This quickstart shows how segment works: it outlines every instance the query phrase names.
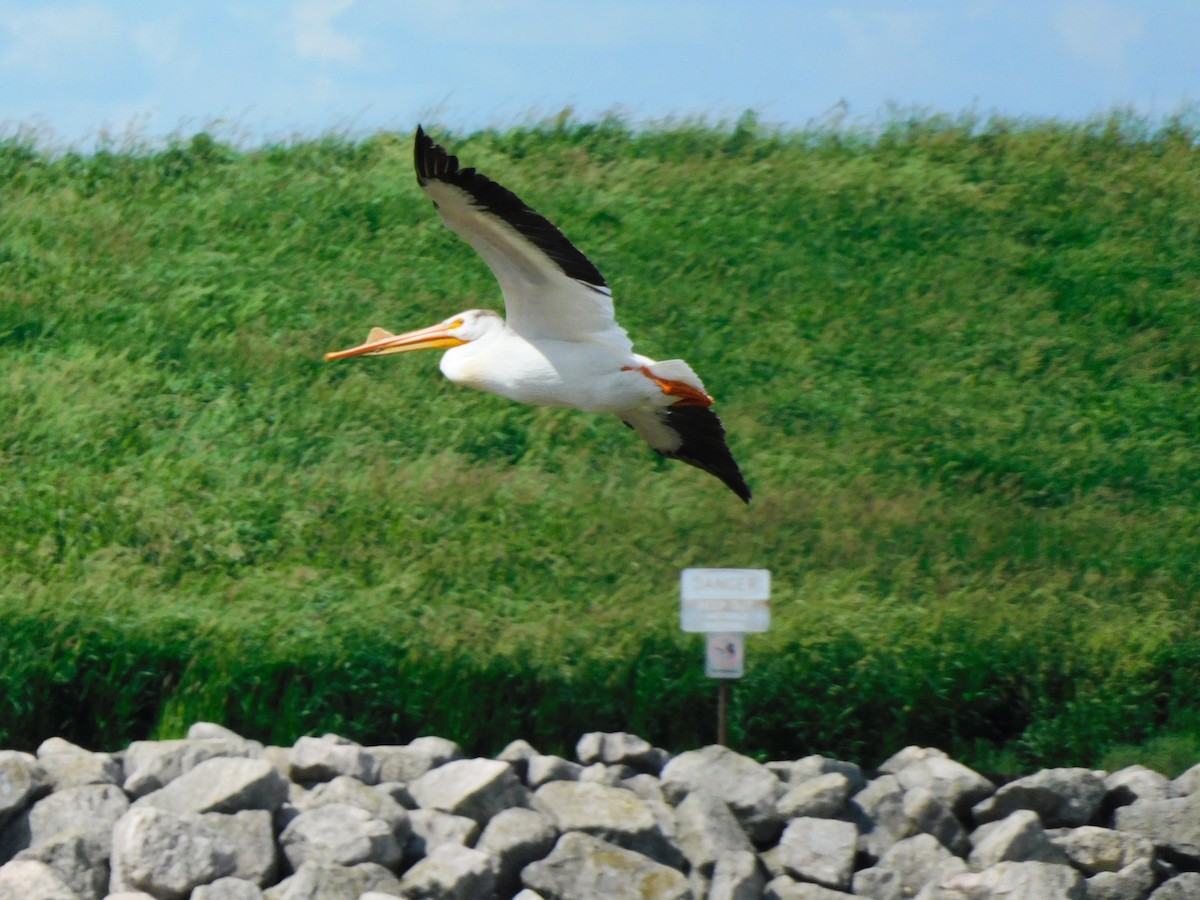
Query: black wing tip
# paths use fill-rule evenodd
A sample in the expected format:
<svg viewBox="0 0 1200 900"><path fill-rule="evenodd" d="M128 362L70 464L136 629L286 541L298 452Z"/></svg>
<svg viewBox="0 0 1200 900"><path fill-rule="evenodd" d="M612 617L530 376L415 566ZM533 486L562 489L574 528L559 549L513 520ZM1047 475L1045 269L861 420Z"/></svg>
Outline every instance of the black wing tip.
<svg viewBox="0 0 1200 900"><path fill-rule="evenodd" d="M752 493L727 445L725 429L719 418L710 408L701 406L671 406L664 410L665 424L682 438L680 445L672 451L655 450L665 457L679 460L708 472L724 483L748 506L751 501Z"/></svg>

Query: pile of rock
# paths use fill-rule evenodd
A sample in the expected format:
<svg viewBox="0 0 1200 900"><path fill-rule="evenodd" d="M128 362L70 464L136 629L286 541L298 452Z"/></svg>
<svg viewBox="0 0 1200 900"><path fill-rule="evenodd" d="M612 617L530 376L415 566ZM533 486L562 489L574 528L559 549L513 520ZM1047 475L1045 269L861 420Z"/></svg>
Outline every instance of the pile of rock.
<svg viewBox="0 0 1200 900"><path fill-rule="evenodd" d="M648 898L831 900L847 896L955 900L991 897L1186 900L1200 898L1200 764L1173 780L1137 765L1111 774L1076 768L1045 770L999 787L935 749L905 748L871 774L848 762L818 756L764 765L717 745L673 756L632 735L592 733L578 741L577 762L540 753L518 740L493 759L468 758L449 740L427 736L402 746L364 747L333 736L301 738L290 748L263 746L213 724L199 723L185 740L136 742L120 753L91 752L54 737L32 754L0 751L0 900L386 900L390 898L597 900Z"/></svg>

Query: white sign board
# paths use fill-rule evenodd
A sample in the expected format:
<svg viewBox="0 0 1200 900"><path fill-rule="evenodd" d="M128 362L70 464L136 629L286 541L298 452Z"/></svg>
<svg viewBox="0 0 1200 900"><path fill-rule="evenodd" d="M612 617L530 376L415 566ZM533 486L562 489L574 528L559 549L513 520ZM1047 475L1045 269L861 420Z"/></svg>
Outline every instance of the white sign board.
<svg viewBox="0 0 1200 900"><path fill-rule="evenodd" d="M762 632L768 630L770 621L770 571L763 569L683 569L681 575L681 625L684 632Z"/></svg>
<svg viewBox="0 0 1200 900"><path fill-rule="evenodd" d="M739 678L743 676L745 655L744 646L744 635L738 632L708 634L706 644L706 676L712 678Z"/></svg>

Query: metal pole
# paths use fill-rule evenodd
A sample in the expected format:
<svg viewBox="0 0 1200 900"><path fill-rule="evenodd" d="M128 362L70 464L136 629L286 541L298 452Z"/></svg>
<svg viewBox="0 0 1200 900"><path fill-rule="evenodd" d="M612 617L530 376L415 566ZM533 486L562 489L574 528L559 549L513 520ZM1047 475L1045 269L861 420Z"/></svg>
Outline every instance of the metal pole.
<svg viewBox="0 0 1200 900"><path fill-rule="evenodd" d="M728 712L730 689L730 682L724 678L718 681L718 728L717 741L720 746L728 746Z"/></svg>

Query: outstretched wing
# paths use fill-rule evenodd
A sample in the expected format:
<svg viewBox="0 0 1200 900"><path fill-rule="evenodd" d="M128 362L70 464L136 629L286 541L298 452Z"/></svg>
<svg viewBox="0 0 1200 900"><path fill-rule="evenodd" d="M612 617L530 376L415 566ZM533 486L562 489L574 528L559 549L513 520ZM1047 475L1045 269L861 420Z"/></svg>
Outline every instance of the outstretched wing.
<svg viewBox="0 0 1200 900"><path fill-rule="evenodd" d="M694 405L675 405L652 410L647 409L621 413L622 422L634 429L659 455L693 465L717 477L745 502L750 503L751 493L727 445L725 429L717 415L709 407Z"/></svg>
<svg viewBox="0 0 1200 900"><path fill-rule="evenodd" d="M417 127L414 152L418 183L433 201L443 222L473 247L489 265L502 289L509 327L524 337L600 343L628 352L633 347L624 329L615 321L611 293L598 269L550 222L529 207L513 193L470 168L461 167L458 160Z"/></svg>

